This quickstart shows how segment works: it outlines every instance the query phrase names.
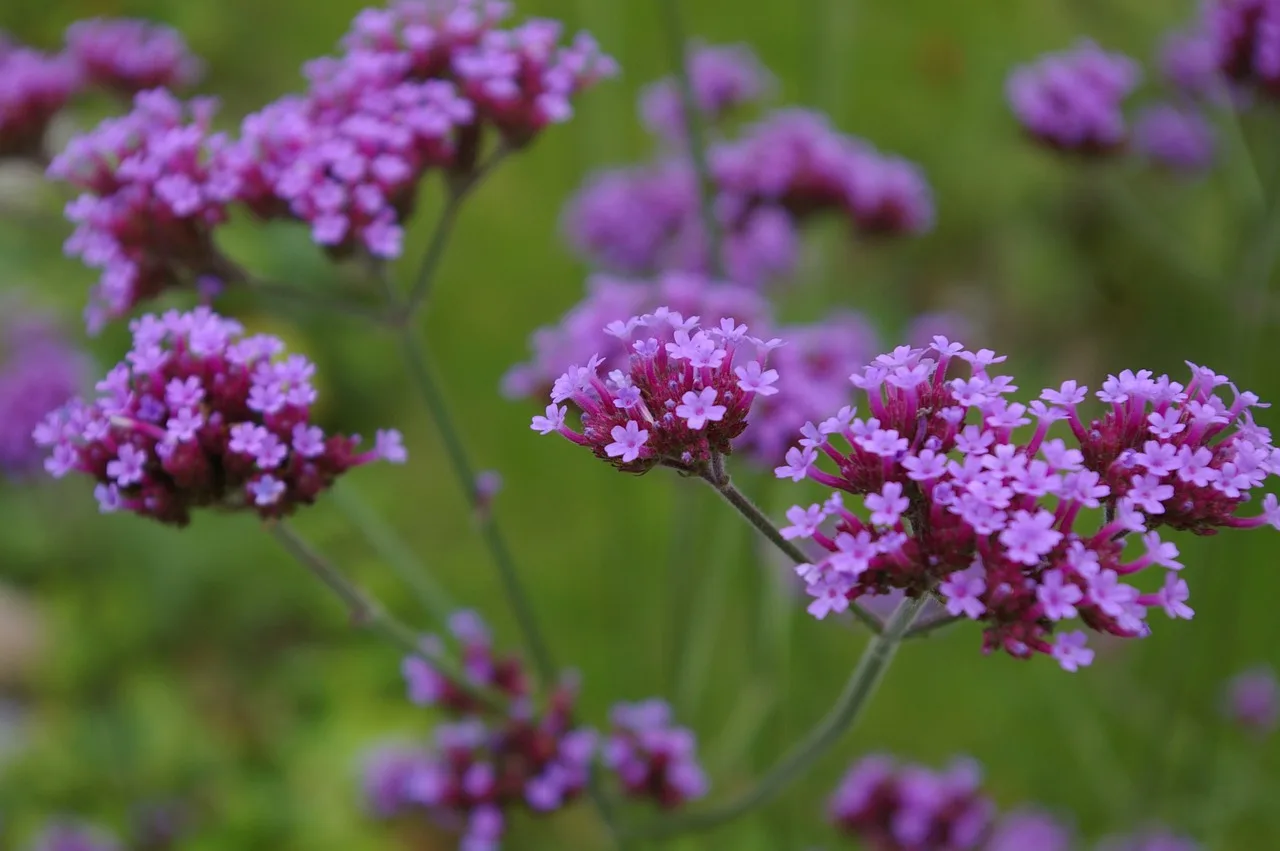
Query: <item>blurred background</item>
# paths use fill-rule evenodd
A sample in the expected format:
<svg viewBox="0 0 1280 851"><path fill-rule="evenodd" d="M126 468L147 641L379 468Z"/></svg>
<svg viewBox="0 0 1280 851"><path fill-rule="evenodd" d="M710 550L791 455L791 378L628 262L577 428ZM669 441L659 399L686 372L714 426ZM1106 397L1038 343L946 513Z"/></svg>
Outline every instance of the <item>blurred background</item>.
<svg viewBox="0 0 1280 851"><path fill-rule="evenodd" d="M965 342L1006 352L1023 391L1075 377L1094 386L1109 372L1142 367L1182 377L1184 359L1207 363L1268 399L1280 399L1270 337L1276 299L1240 286L1240 261L1259 227L1245 206L1247 145L1267 186L1277 185L1276 115L1254 109L1212 173L1186 180L1140 167L1065 161L1027 143L1005 106L1004 81L1011 67L1089 35L1150 65L1163 37L1195 14L1182 0L953 3L949 0L710 0L685 4L687 33L714 43L748 42L781 81L774 102L825 110L837 127L921 164L937 198L937 226L925 237L855 245L837 228L812 234L797 281L774 294L781 317L811 320L837 304L865 312L886 347L897 344L910 317L924 310L959 311L973 330ZM425 849L453 847L426 831L379 825L363 813L359 792L360 756L379 741L426 738L434 718L406 702L396 652L350 629L339 607L248 518L205 515L181 532L128 516L100 516L84 482L35 479L0 483L0 847L16 847L51 814L71 814L123 829L140 807L175 805L191 818L190 849ZM562 206L592 170L649 158L654 146L635 117L638 90L671 69L654 0L518 0L519 14L551 16L593 33L624 71L580 100L576 117L503 166L468 205L441 271L425 332L477 463L506 481L495 505L559 659L582 672L584 718L600 724L613 701L674 694L670 561L676 557L705 655L679 691L682 720L698 730L717 793L743 788L830 705L865 642L859 630L806 617L797 598L777 679L762 678L761 612L778 566L710 493L670 476L620 477L584 453L528 431L533 406L498 395L503 372L528 356L527 336L581 299L586 268L567 250L557 224ZM1280 664L1280 538L1267 531L1205 540L1179 534L1196 620L1159 626L1150 640L1102 647L1094 667L1069 675L1044 657L1029 663L980 655L980 631L963 625L904 649L863 723L781 800L747 820L669 847L756 849L844 848L822 818L825 797L854 758L880 750L936 765L963 753L984 763L989 791L1003 808L1033 801L1065 814L1090 838L1159 819L1218 849L1280 848L1280 759L1273 742L1228 725L1220 711L1226 679L1250 667ZM317 360L325 426L366 434L391 423L404 430L411 464L358 470L341 484L371 504L457 600L484 613L504 644L519 640L472 518L388 336L363 323L237 300L226 309ZM301 85L301 62L331 51L361 4L344 0L4 1L0 27L31 44L55 49L68 22L91 15L139 15L176 26L209 66L200 90L222 98L222 125ZM57 311L75 336L92 272L61 255L63 194L22 167L0 167L0 290ZM407 620L434 629L390 568L325 500L298 518L299 529ZM247 266L298 283L336 277L300 227L234 228L223 245ZM595 830L587 814L517 828L508 848L588 847ZM738 467L746 486L775 513L820 494ZM85 343L102 371L128 347L120 327ZM55 128L62 140L113 108L89 101ZM406 277L429 228L430 208L415 220L400 274ZM673 505L695 518L689 539L674 540Z"/></svg>

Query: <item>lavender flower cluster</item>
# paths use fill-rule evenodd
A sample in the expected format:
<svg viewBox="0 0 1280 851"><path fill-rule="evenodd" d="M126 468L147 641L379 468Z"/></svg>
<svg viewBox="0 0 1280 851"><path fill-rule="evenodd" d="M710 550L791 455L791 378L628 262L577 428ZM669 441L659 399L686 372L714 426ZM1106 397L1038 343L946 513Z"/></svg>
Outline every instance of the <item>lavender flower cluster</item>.
<svg viewBox="0 0 1280 851"><path fill-rule="evenodd" d="M187 525L193 509L250 510L267 519L284 516L313 501L348 469L380 459L402 464L407 459L398 431L380 431L372 450L357 452L358 438L326 434L309 420L317 394L311 382L315 366L302 355L285 356L283 341L268 335L246 336L240 324L202 308L186 313L148 314L131 323L134 347L96 386L100 394L93 402L77 399L49 414L35 432L36 441L51 452L44 466L55 478L78 472L96 480L95 495L103 512L126 510L170 525Z"/></svg>
<svg viewBox="0 0 1280 851"><path fill-rule="evenodd" d="M546 816L575 802L587 788L600 746L600 734L575 722L576 686L567 678L552 690L540 709L531 697L526 673L518 658L496 656L487 626L473 612L458 612L450 619L450 630L458 645L465 681L454 680L431 662L446 650L436 637L425 640L423 656L406 658L403 668L410 699L419 706L436 707L451 717L450 723L437 726L433 748L386 746L371 753L364 767L365 797L370 810L384 819L426 812L440 825L463 832L460 848L470 851L496 849L516 809ZM707 785L697 761L694 737L687 729L671 727L670 710L658 700L633 705L621 704L612 711L614 730L603 745L603 764L618 777L625 795L669 807L704 794ZM481 693L499 699L499 706L481 698Z"/></svg>
<svg viewBox="0 0 1280 851"><path fill-rule="evenodd" d="M1027 405L1005 399L1017 390L1012 378L988 370L1005 359L987 350L972 352L940 336L928 350L900 347L849 378L868 398L866 419L847 406L820 424L808 423L776 475L798 481L808 478L835 491L826 503L791 508L785 537L816 541L828 554L797 569L814 600L808 609L816 618L843 611L858 597L900 589L912 596L940 592L950 614L984 622L984 652L1000 649L1019 659L1049 653L1069 672L1093 661L1084 631L1054 633L1061 623L1078 618L1092 630L1126 638L1146 636L1148 608L1161 608L1169 618L1192 618L1176 545L1159 537L1159 526L1205 534L1232 527L1280 526L1280 502L1268 493L1256 515L1237 513L1266 479L1280 471L1280 454L1249 409L1262 406L1255 394L1232 387L1230 400L1217 393L1230 380L1195 364L1187 385L1145 370L1110 375L1096 395L1108 407L1087 425L1080 412L1088 389L1071 380ZM1165 570L1161 587L1147 594L1123 580L1148 568ZM1048 435L1051 424L1065 420L1077 447ZM843 493L862 497L865 517L844 505ZM1096 530L1081 528L1089 511L1105 510ZM1024 440L1014 439L1014 431L1035 421L1035 431ZM969 364L969 377L948 377L959 362ZM1141 554L1125 555L1130 539L1140 537ZM827 458L835 472L818 467Z"/></svg>
<svg viewBox="0 0 1280 851"><path fill-rule="evenodd" d="M712 258L699 203L699 181L684 151L632 168L602 172L591 179L565 210L564 225L570 244L595 267L626 275L652 275L667 269L713 274L722 258L728 278L751 287L787 278L795 269L801 227L815 217L828 214L843 218L860 234L916 234L929 230L933 221L933 197L918 167L902 159L877 152L868 142L840 133L818 112L789 108L768 115L732 140L718 139L706 151L714 189L714 216L725 241L721 258ZM688 65L695 104L706 119L716 119L770 90L768 73L746 47L703 47L691 54ZM642 97L641 110L647 126L662 139L682 140L684 121L674 80L655 83Z"/></svg>

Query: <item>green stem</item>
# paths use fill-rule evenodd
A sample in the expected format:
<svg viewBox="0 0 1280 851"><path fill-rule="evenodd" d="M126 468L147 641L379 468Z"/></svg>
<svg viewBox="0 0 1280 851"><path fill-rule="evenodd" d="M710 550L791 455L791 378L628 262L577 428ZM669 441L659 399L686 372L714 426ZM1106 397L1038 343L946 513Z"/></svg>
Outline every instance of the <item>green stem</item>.
<svg viewBox="0 0 1280 851"><path fill-rule="evenodd" d="M719 807L687 816L657 821L634 831L633 835L640 838L655 839L709 829L732 820L775 799L795 780L830 751L859 718L881 681L905 634L929 597L923 596L903 600L890 618L883 633L872 638L836 703L822 720L749 790Z"/></svg>
<svg viewBox="0 0 1280 851"><path fill-rule="evenodd" d="M457 606L448 593L434 578L403 539L378 515L349 483L343 482L330 491L330 498L352 525L358 528L379 555L412 590L426 612L437 622L446 622Z"/></svg>
<svg viewBox="0 0 1280 851"><path fill-rule="evenodd" d="M668 525L671 532L666 568L666 599L664 609L666 621L662 639L664 646L664 675L668 693L674 693L690 636L692 606L690 601L694 572L693 567L697 562L695 550L696 533L702 525L701 516L703 507L698 489L690 482L681 477L672 477L671 519Z"/></svg>
<svg viewBox="0 0 1280 851"><path fill-rule="evenodd" d="M918 624L909 629L904 637L908 639L922 638L956 623L964 619L962 616L954 615L948 615L936 619Z"/></svg>
<svg viewBox="0 0 1280 851"><path fill-rule="evenodd" d="M705 476L705 480L748 521L796 564L807 564L812 562L799 547L785 538L773 523L747 496L737 489L727 475L721 479ZM850 612L871 631L877 634L881 632L881 624L876 618L855 603L849 606Z"/></svg>
<svg viewBox="0 0 1280 851"><path fill-rule="evenodd" d="M689 67L691 59L679 9L679 0L661 0L664 30L680 96L690 158L699 187L699 204L703 227L706 233L709 270L714 277L724 278L724 265L721 247L722 237L715 211L715 187L708 162L706 133L693 88Z"/></svg>

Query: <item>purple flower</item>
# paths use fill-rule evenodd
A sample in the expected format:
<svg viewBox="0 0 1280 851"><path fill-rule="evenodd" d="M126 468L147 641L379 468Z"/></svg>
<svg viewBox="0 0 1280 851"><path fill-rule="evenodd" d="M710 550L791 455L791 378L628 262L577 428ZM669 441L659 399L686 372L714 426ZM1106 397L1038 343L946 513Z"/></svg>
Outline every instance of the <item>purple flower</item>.
<svg viewBox="0 0 1280 851"><path fill-rule="evenodd" d="M1096 851L1201 851L1202 846L1190 839L1181 837L1164 827L1155 826L1126 837L1113 837L1100 842Z"/></svg>
<svg viewBox="0 0 1280 851"><path fill-rule="evenodd" d="M1270 733L1275 727L1280 710L1280 687L1271 668L1264 666L1245 671L1235 677L1227 684L1224 711L1228 718L1240 727L1252 733L1263 735Z"/></svg>
<svg viewBox="0 0 1280 851"><path fill-rule="evenodd" d="M1219 0L1204 5L1201 30L1211 46L1215 69L1229 84L1251 88L1266 96L1273 97L1280 88L1280 5L1272 0Z"/></svg>
<svg viewBox="0 0 1280 851"><path fill-rule="evenodd" d="M265 518L282 517L313 501L349 468L393 456L397 442L384 437L373 451L357 453L358 438L329 437L309 423L309 407L285 400L265 406L250 403L262 381L280 369L310 371L310 363L298 356L279 364L271 358L283 350L283 342L267 336L244 337L242 326L203 307L185 314L173 310L161 316L147 315L131 323L135 347L98 387L102 395L92 403L75 398L51 413L34 431L35 441L51 453L45 467L56 477L76 470L96 480L98 499L104 510L125 509L167 524L186 526L193 508L204 506L253 511ZM186 404L193 399L203 399L199 417ZM148 391L164 387L163 399ZM185 403L175 410L170 402Z"/></svg>
<svg viewBox="0 0 1280 851"><path fill-rule="evenodd" d="M741 44L725 46L695 45L689 53L688 70L697 109L713 123L739 106L758 100L774 88L775 81L748 45ZM684 110L675 79L667 78L647 87L640 96L640 112L643 123L650 132L668 141L683 142L685 137Z"/></svg>
<svg viewBox="0 0 1280 851"><path fill-rule="evenodd" d="M373 749L363 757L362 776L365 804L372 814L380 818L391 818L413 807L418 802L410 793L410 782L429 762L429 753L423 749L397 744L388 744Z"/></svg>
<svg viewBox="0 0 1280 851"><path fill-rule="evenodd" d="M1071 851L1073 840L1071 831L1050 814L1032 809L1024 809L1007 814L1001 818L983 851Z"/></svg>
<svg viewBox="0 0 1280 851"><path fill-rule="evenodd" d="M652 699L634 704L621 703L614 706L610 714L613 730L604 745L603 756L605 767L615 773L628 796L651 799L663 808L672 808L704 796L708 789L707 779L697 759L695 735L686 728L673 726L670 707L661 700Z"/></svg>
<svg viewBox="0 0 1280 851"><path fill-rule="evenodd" d="M1034 64L1019 67L1012 72L1007 83L1007 94L1015 115L1028 134L1045 145L1058 150L1093 155L1104 155L1122 146L1128 137L1121 103L1137 85L1141 74L1137 63L1122 54L1105 52L1093 42L1086 40L1069 50L1044 56Z"/></svg>
<svg viewBox="0 0 1280 851"><path fill-rule="evenodd" d="M1213 129L1198 111L1166 104L1147 108L1137 120L1135 130L1135 140L1138 147L1156 164L1181 172L1198 172L1209 168L1214 162L1216 143Z"/></svg>
<svg viewBox="0 0 1280 851"><path fill-rule="evenodd" d="M37 470L45 454L33 439L33 433L48 413L66 403L82 385L87 374L87 359L66 340L57 326L39 314L26 309L15 301L7 299L0 302L0 476L22 476Z"/></svg>
<svg viewBox="0 0 1280 851"><path fill-rule="evenodd" d="M196 82L202 74L203 66L199 59L191 54L182 36L174 29L142 20L97 18L78 21L70 25L65 34L67 54L76 63L87 82L130 97L139 92L159 88L183 88Z"/></svg>
<svg viewBox="0 0 1280 851"><path fill-rule="evenodd" d="M26 47L11 46L0 50L0 120L0 163L9 156L40 160L45 152L45 136L48 125L80 87L81 78L74 63L62 56L51 56Z"/></svg>
<svg viewBox="0 0 1280 851"><path fill-rule="evenodd" d="M113 836L101 828L85 823L67 820L51 821L36 838L30 847L32 851L121 851L123 845Z"/></svg>
<svg viewBox="0 0 1280 851"><path fill-rule="evenodd" d="M640 429L635 421L628 421L625 427L616 425L610 432L614 442L605 447L607 455L612 458L617 457L625 464L631 463L638 459L649 434L647 430Z"/></svg>

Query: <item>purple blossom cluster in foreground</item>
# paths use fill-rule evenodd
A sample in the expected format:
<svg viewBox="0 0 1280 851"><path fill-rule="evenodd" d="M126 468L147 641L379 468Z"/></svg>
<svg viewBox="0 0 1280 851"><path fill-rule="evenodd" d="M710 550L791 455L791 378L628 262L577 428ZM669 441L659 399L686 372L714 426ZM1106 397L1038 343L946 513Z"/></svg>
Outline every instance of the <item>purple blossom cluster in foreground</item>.
<svg viewBox="0 0 1280 851"><path fill-rule="evenodd" d="M1109 376L1096 395L1105 407L1094 417L1083 410L1088 388L1069 380L1026 405L1005 398L1018 390L1011 377L990 372L1005 359L985 349L972 353L940 336L929 349L898 348L849 378L868 397L865 419L850 405L819 424L808 422L776 475L796 481L810 479L836 491L825 503L791 508L784 537L814 540L826 554L797 568L814 600L808 610L818 618L844 610L859 597L901 589L912 595L939 593L951 614L984 622L984 652L1000 649L1019 659L1049 653L1069 672L1091 663L1085 631L1058 631L1063 623L1078 619L1091 630L1129 639L1148 635L1147 613L1155 607L1172 619L1193 617L1176 545L1159 537L1159 526L1211 535L1223 528L1280 527L1280 503L1269 493L1249 515L1240 512L1280 462L1268 430L1254 423L1251 410L1262 403L1208 368L1193 365L1187 385L1143 369ZM1128 581L1144 571L1163 572L1158 588L1144 591ZM1069 427L1071 443L1048 433L1061 420ZM844 494L862 497L862 515L845 505ZM1020 439L1014 433L1034 423L1034 432Z"/></svg>
<svg viewBox="0 0 1280 851"><path fill-rule="evenodd" d="M460 652L465 682L455 681L431 663L445 647L434 637L424 642L424 656L406 659L403 667L410 699L417 705L440 708L451 720L437 727L432 748L396 745L376 749L365 762L364 785L367 805L378 817L389 818L425 812L441 825L464 834L459 848L475 851L498 848L509 821L517 809L544 816L568 806L584 794L598 749L600 735L574 721L577 688L568 679L554 688L541 705L533 700L521 661L495 655L486 625L472 612L455 613L449 627ZM691 732L673 727L657 701L619 706L613 710L614 730L604 746L604 763L618 778L626 794L670 806L703 793L706 783L694 756L695 746ZM481 688L501 703L484 702L475 694Z"/></svg>
<svg viewBox="0 0 1280 851"><path fill-rule="evenodd" d="M614 321L606 329L630 355L625 369L611 370L603 380L598 373L604 359L595 354L584 366L573 365L555 381L545 414L533 418L532 428L543 434L558 433L572 442L591 449L595 455L625 472L644 473L659 464L688 472L702 471L714 456L731 454L733 440L745 430L753 399L777 394L778 371L768 368L768 354L782 342L749 336L747 326L727 317L716 326L701 327L698 316L687 317L664 306L650 313ZM566 422L569 413L568 400L581 412L582 432L574 431Z"/></svg>
<svg viewBox="0 0 1280 851"><path fill-rule="evenodd" d="M714 216L723 235L723 272L738 283L754 286L785 279L795 270L802 227L818 216L837 216L861 234L919 234L933 226L932 194L919 168L907 161L881 153L865 141L838 132L820 113L794 108L772 112L731 139L716 138L706 151L714 187ZM700 205L698 183L686 153L680 149L643 165L603 172L592 178L565 209L564 225L569 242L582 256L601 269L628 275L650 275L674 269L706 273L714 271ZM768 89L768 74L745 47L703 47L692 54L689 68L696 103L706 119L717 121L726 111L754 99ZM683 136L683 113L673 80L663 80L646 91L641 108L650 129L667 139Z"/></svg>
<svg viewBox="0 0 1280 851"><path fill-rule="evenodd" d="M45 453L33 441L32 432L49 412L62 405L78 393L89 372L87 359L64 335L59 327L49 318L9 300L0 302L0 477L21 475L39 469Z"/></svg>
<svg viewBox="0 0 1280 851"><path fill-rule="evenodd" d="M285 356L284 343L270 335L245 335L242 325L202 308L186 313L147 314L132 323L133 345L128 355L97 384L99 396L90 402L78 398L48 415L35 431L35 441L51 452L44 465L55 478L78 472L96 480L95 495L103 512L126 510L170 525L187 525L195 508L252 511L264 518L282 517L313 501L349 468L381 459L400 464L407 459L398 431L380 431L373 449L357 452L358 438L326 434L309 420L317 394L311 382L315 366L302 355Z"/></svg>

